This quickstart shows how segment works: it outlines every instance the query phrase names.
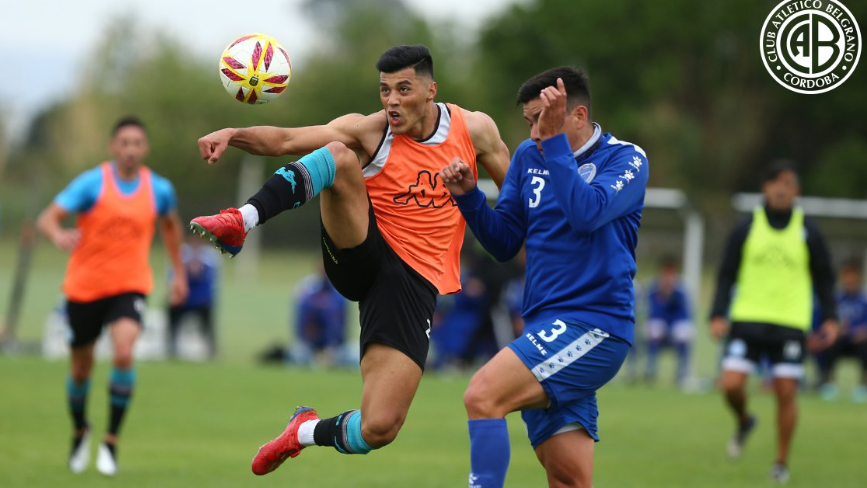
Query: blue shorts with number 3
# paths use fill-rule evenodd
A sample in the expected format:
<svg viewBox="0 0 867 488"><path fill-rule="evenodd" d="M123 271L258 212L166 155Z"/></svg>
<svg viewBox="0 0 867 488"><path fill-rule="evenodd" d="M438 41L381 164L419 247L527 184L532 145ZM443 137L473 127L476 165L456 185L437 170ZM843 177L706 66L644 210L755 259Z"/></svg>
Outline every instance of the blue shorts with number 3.
<svg viewBox="0 0 867 488"><path fill-rule="evenodd" d="M534 449L568 425L578 423L594 440L598 441L597 426L598 411L595 392L614 377L623 363L630 348L630 344L599 329L574 320L563 318L525 324L522 336L514 340L509 346L532 372L548 395L550 402L549 408L522 410L522 417L527 427L530 440Z"/></svg>

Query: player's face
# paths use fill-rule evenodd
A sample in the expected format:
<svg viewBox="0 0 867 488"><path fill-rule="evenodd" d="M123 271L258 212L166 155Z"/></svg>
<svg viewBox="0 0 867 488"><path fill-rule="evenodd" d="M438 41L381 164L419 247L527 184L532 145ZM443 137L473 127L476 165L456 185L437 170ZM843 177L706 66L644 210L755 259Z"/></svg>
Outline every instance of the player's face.
<svg viewBox="0 0 867 488"><path fill-rule="evenodd" d="M849 268L845 268L841 273L841 282L843 287L845 291L849 292L853 292L857 291L861 289L861 276L859 272L853 269Z"/></svg>
<svg viewBox="0 0 867 488"><path fill-rule="evenodd" d="M414 68L410 67L393 73L380 73L380 96L382 104L385 110L389 126L394 134L407 134L420 137L425 137L421 123L424 116L427 104L432 101L436 93L436 83L427 76L420 76L416 74Z"/></svg>
<svg viewBox="0 0 867 488"><path fill-rule="evenodd" d="M542 151L541 143L541 139L539 135L538 124L539 117L544 106L540 98L536 98L523 105L523 117L528 124L530 129L530 138L535 141L540 152Z"/></svg>
<svg viewBox="0 0 867 488"><path fill-rule="evenodd" d="M798 180L794 172L790 171L783 171L773 180L769 181L764 184L762 189L769 208L780 211L790 210L794 204L794 200L798 195L800 191Z"/></svg>
<svg viewBox="0 0 867 488"><path fill-rule="evenodd" d="M119 129L109 144L109 149L115 162L124 169L129 170L135 169L142 163L148 152L149 148L146 133L142 128L134 126L126 126Z"/></svg>
<svg viewBox="0 0 867 488"><path fill-rule="evenodd" d="M677 269L671 266L663 267L660 273L660 281L661 285L664 289L669 290L673 289L677 281Z"/></svg>

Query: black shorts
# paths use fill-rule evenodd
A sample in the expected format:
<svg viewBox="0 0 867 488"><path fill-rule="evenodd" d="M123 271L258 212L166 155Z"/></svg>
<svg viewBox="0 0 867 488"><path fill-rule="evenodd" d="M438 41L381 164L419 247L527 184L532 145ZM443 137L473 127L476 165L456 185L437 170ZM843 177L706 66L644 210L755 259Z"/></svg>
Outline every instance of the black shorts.
<svg viewBox="0 0 867 488"><path fill-rule="evenodd" d="M427 280L403 261L385 241L378 228L372 206L370 203L368 238L361 244L354 248L338 250L322 224L321 229L321 244L326 274L339 293L350 300L359 302L361 332L360 345L362 358L368 344L377 343L392 347L404 353L424 370L429 348L431 322L436 305L437 289Z"/></svg>
<svg viewBox="0 0 867 488"><path fill-rule="evenodd" d="M772 368L771 372L774 377L800 379L803 375L803 363L806 351L806 333L800 329L764 323L742 322L733 322L726 342L723 363L723 370L737 371L748 373L753 372L762 359L766 357Z"/></svg>
<svg viewBox="0 0 867 488"><path fill-rule="evenodd" d="M124 293L88 302L81 302L67 301L66 307L70 332L69 344L74 348L88 345L97 340L105 324L109 324L121 318L129 318L134 320L141 326L142 318L145 308L145 296L140 293Z"/></svg>

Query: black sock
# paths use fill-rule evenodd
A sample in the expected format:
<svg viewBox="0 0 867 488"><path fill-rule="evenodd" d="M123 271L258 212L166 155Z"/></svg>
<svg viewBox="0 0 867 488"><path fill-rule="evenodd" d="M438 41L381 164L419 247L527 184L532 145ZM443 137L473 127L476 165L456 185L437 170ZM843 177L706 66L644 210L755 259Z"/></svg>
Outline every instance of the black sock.
<svg viewBox="0 0 867 488"><path fill-rule="evenodd" d="M85 417L85 412L83 408L80 410L74 410L70 412L72 416L76 433L80 432L88 426Z"/></svg>
<svg viewBox="0 0 867 488"><path fill-rule="evenodd" d="M112 435L117 435L126 412L133 392L135 380L135 373L132 368L124 370L113 368L111 373L109 386L110 408L110 415L108 433Z"/></svg>
<svg viewBox="0 0 867 488"><path fill-rule="evenodd" d="M343 420L348 418L351 413L355 412L355 410L349 410L334 417L320 420L316 425L314 429L314 442L320 446L331 446L340 452L345 454L351 452L346 443L345 423Z"/></svg>
<svg viewBox="0 0 867 488"><path fill-rule="evenodd" d="M298 162L292 162L281 168L267 180L261 189L246 202L257 209L259 216L258 226L262 224L269 219L284 211L296 208L305 203L313 197L311 190L310 177L305 167Z"/></svg>
<svg viewBox="0 0 867 488"><path fill-rule="evenodd" d="M90 385L90 379L84 381L80 384L76 384L71 377L67 377L66 383L67 395L67 400L70 414L73 420L74 426L77 433L88 426L86 419L86 403Z"/></svg>
<svg viewBox="0 0 867 488"><path fill-rule="evenodd" d="M111 442L103 441L103 443L110 452L112 456L112 458L116 459L117 458L117 454L116 450L117 448L115 443Z"/></svg>
<svg viewBox="0 0 867 488"><path fill-rule="evenodd" d="M126 406L111 405L110 410L110 417L108 433L116 436L119 431L121 425L126 412Z"/></svg>

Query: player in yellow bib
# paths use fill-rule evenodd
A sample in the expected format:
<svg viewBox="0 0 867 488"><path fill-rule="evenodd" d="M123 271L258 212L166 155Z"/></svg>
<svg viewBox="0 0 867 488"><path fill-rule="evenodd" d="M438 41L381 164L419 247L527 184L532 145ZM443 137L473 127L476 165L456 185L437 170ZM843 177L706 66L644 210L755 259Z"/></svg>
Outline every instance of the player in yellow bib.
<svg viewBox="0 0 867 488"><path fill-rule="evenodd" d="M728 446L729 456L738 459L748 436L756 424L756 417L748 412L745 387L748 376L763 357L769 358L777 402L778 449L771 475L772 480L784 483L789 479L787 460L797 416L796 394L803 371L806 337L812 322L814 288L823 312L822 339L826 345L832 343L837 333L836 306L833 294L834 279L826 244L818 228L793 201L800 192L797 174L788 163L778 162L767 171L762 187L765 203L737 225L730 235L719 274L718 285L711 316L711 333L717 339L726 338L721 387L737 422L736 434Z"/></svg>

